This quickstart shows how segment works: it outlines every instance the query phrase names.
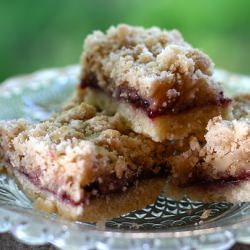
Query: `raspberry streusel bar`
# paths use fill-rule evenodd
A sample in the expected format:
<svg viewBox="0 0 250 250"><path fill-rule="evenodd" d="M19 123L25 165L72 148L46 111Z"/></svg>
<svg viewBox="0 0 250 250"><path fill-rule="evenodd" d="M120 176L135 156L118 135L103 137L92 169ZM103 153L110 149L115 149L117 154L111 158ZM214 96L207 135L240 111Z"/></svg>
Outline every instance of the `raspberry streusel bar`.
<svg viewBox="0 0 250 250"><path fill-rule="evenodd" d="M97 31L87 37L85 41L82 59L81 88L89 87L87 94L86 101L104 110L118 111L135 132L147 135L156 141L162 141L166 139L181 139L191 134L203 134L209 119L222 113L230 100L224 98L222 88L212 79L213 64L210 58L199 50L193 48L184 40L179 32L175 30L171 31L162 30L156 28L145 29L141 27L135 27L124 25L110 28L105 34Z"/></svg>
<svg viewBox="0 0 250 250"><path fill-rule="evenodd" d="M35 206L52 212L56 212L67 218L88 221L97 221L113 217L132 210L141 208L153 202L163 187L165 181L163 177L168 173L167 157L172 153L172 145L157 143L146 137L133 133L125 127L119 116L108 116L97 114L95 108L83 103L69 106L60 113L53 115L49 120L36 124L30 124L24 120L0 122L0 150L2 154L2 160L8 170L17 180L22 188L34 201Z"/></svg>
<svg viewBox="0 0 250 250"><path fill-rule="evenodd" d="M216 117L211 120L207 127L207 132L205 136L206 142L204 146L200 145L194 137L191 141L189 150L177 156L171 157L169 159L172 165L173 176L172 183L172 189L168 191L172 196L176 193L191 195L193 198L205 201L209 201L224 200L232 202L250 201L250 137L250 95L244 95L235 98L233 102L232 115L233 120L224 120L220 117ZM183 188L178 188L178 186Z"/></svg>

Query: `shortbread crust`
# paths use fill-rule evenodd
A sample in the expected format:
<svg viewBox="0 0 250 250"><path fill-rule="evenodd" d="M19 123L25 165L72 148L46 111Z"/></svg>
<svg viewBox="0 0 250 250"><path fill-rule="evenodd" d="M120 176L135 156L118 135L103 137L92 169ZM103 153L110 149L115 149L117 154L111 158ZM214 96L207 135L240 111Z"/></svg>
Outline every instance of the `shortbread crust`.
<svg viewBox="0 0 250 250"><path fill-rule="evenodd" d="M163 115L152 119L147 116L140 110L133 107L128 103L119 101L112 99L104 93L102 91L90 88L84 90L86 91L79 92L78 96L82 95L81 99L101 110L103 110L109 114L119 113L130 128L137 133L148 136L158 143L167 140L181 140L190 136L191 135L195 136L202 140L205 133L208 121L219 114L227 118L229 114L229 109L225 108L225 106L220 106L208 105L203 107L199 107L177 114Z"/></svg>

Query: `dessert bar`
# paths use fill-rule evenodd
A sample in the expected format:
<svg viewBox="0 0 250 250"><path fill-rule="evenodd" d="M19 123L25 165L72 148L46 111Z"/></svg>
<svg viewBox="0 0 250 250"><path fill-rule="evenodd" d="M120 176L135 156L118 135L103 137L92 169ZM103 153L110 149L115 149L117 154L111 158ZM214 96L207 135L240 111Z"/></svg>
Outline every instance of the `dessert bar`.
<svg viewBox="0 0 250 250"><path fill-rule="evenodd" d="M24 120L0 121L0 147L2 162L8 171L17 181L26 194L34 201L34 206L50 212L57 212L65 218L95 222L107 219L133 210L142 208L154 201L164 185L169 169L167 158L173 153L172 144L157 143L148 138L130 131L124 124L119 115L107 116L96 112L94 107L84 103L76 104L72 103L59 113L55 114L48 120L35 124L31 124Z"/></svg>
<svg viewBox="0 0 250 250"><path fill-rule="evenodd" d="M80 89L91 88L87 93L86 101L100 108L111 112L118 111L124 118L127 123L135 132L147 135L156 141L182 139L192 134L199 136L204 134L208 120L215 116L226 113L226 108L230 100L224 97L221 87L213 78L213 64L210 58L200 50L192 48L188 43L184 41L180 33L176 30L170 31L162 30L155 27L147 29L125 25L110 28L106 33L97 31L87 37L84 44L84 50L81 61L82 69L80 79Z"/></svg>

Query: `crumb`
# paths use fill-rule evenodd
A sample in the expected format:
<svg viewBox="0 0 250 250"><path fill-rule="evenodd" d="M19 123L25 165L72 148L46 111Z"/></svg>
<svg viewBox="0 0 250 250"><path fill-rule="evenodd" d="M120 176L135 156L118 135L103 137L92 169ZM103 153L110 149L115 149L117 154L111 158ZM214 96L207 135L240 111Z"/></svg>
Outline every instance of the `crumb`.
<svg viewBox="0 0 250 250"><path fill-rule="evenodd" d="M200 217L203 221L204 220L208 218L209 218L210 214L211 214L211 210L210 209L206 209L206 211L205 209Z"/></svg>

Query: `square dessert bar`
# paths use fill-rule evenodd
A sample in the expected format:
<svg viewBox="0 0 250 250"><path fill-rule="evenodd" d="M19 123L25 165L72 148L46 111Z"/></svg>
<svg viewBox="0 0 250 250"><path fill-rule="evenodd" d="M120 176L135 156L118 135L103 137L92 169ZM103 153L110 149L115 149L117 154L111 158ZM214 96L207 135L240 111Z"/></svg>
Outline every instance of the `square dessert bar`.
<svg viewBox="0 0 250 250"><path fill-rule="evenodd" d="M129 211L141 208L153 202L164 186L166 176L169 170L167 159L173 152L172 145L157 143L141 135L136 134L125 127L123 122L119 116L108 116L96 113L95 107L82 103L69 105L63 111L54 115L48 120L35 124L31 124L24 120L0 122L0 143L1 159L7 170L18 182L23 190L34 202L34 206L50 212L56 212L66 218L95 222L116 216Z"/></svg>
<svg viewBox="0 0 250 250"><path fill-rule="evenodd" d="M224 120L220 117L216 117L209 121L205 138L206 142L205 145L200 145L194 137L190 143L190 149L178 156L170 157L169 161L171 162L173 174L172 181L175 185L173 189L177 192L176 186L185 187L181 192L190 194L197 199L207 201L226 200L232 202L250 201L250 123L250 95L236 97L233 102L232 113L232 120Z"/></svg>
<svg viewBox="0 0 250 250"><path fill-rule="evenodd" d="M141 27L133 27L125 25L120 25L116 27L111 27L105 34L97 30L86 38L81 63L82 67L80 88L90 87L86 98L88 102L94 104L99 108L112 111L118 111L124 118L128 124L135 132L144 134L156 141L162 141L166 139L181 139L191 134L199 135L204 132L208 120L215 116L222 114L230 101L223 97L223 91L217 82L212 78L213 64L210 58L200 50L192 48L188 43L184 41L180 33L176 30L168 31L157 28L145 29Z"/></svg>

